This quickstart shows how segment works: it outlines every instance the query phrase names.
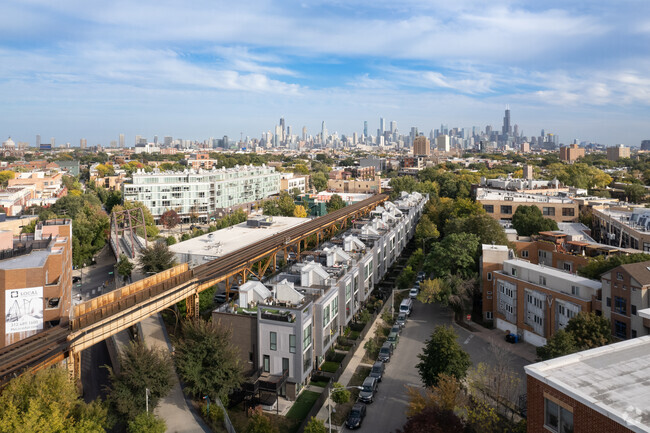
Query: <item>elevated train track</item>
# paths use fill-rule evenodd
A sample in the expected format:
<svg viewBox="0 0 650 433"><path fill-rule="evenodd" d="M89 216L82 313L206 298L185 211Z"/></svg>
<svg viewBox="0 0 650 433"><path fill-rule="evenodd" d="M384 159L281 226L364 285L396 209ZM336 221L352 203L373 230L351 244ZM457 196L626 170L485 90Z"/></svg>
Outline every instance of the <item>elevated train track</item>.
<svg viewBox="0 0 650 433"><path fill-rule="evenodd" d="M78 378L81 351L103 340L151 315L168 308L183 299L187 300L188 314L196 316L198 312L198 293L223 280L228 291L230 278L239 274L243 282L250 273L261 279L279 252L294 251L299 257L303 243L306 249L307 240L315 235L318 243L325 237L346 226L349 221L367 214L387 199L386 195L380 194L264 239L254 245L241 248L227 255L190 269L185 264L171 274L168 270L163 278L151 277L118 290L119 294L111 292L74 308L75 316L68 325L51 328L0 350L0 386L25 371L52 365L68 358L68 366L73 376Z"/></svg>

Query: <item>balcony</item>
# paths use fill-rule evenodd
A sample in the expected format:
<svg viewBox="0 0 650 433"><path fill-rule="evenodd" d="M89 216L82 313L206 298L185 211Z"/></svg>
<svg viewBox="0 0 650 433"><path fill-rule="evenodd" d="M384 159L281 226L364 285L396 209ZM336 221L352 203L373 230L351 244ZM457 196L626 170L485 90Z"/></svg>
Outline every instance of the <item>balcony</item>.
<svg viewBox="0 0 650 433"><path fill-rule="evenodd" d="M263 319L289 323L295 323L295 314L289 311L285 311L268 309L263 309L261 313L261 318Z"/></svg>

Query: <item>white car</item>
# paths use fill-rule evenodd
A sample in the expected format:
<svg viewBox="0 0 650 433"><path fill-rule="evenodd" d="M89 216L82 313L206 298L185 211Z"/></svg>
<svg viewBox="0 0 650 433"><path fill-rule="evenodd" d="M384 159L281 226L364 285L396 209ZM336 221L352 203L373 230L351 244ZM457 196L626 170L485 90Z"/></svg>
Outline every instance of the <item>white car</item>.
<svg viewBox="0 0 650 433"><path fill-rule="evenodd" d="M419 289L417 288L412 288L411 290L410 288L409 297L412 299L416 299L419 293Z"/></svg>

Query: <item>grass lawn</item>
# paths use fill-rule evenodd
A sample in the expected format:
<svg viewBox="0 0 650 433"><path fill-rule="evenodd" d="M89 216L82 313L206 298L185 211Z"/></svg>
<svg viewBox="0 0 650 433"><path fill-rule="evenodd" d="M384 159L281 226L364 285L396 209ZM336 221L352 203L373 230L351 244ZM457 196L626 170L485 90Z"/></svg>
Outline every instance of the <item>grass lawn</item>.
<svg viewBox="0 0 650 433"><path fill-rule="evenodd" d="M304 420L307 415L313 406L316 400L319 398L320 394L315 392L304 390L299 396L292 406L288 413L287 412L286 418L300 421Z"/></svg>
<svg viewBox="0 0 650 433"><path fill-rule="evenodd" d="M319 387L324 388L327 386L328 382L329 381L316 381L312 380L311 382L310 380L310 385Z"/></svg>
<svg viewBox="0 0 650 433"><path fill-rule="evenodd" d="M340 363L331 361L325 361L321 366L321 370L325 372L334 373L339 369L340 365Z"/></svg>

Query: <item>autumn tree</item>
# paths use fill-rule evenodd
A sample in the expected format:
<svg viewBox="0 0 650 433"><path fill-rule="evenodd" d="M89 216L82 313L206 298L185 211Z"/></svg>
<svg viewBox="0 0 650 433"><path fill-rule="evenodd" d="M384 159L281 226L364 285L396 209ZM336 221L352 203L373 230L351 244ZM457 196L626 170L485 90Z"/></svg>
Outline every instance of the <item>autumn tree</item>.
<svg viewBox="0 0 650 433"><path fill-rule="evenodd" d="M293 216L299 218L305 218L307 217L307 213L305 207L301 205L296 205L293 212Z"/></svg>
<svg viewBox="0 0 650 433"><path fill-rule="evenodd" d="M157 417L151 412L141 412L132 420L128 421L127 428L127 433L165 433L167 428L164 420Z"/></svg>
<svg viewBox="0 0 650 433"><path fill-rule="evenodd" d="M465 425L462 419L451 410L445 410L436 406L428 406L422 411L409 417L402 429L398 429L396 433L465 433Z"/></svg>
<svg viewBox="0 0 650 433"><path fill-rule="evenodd" d="M178 214L175 210L167 210L161 215L160 220L163 226L167 229L172 229L177 226L180 222L180 218Z"/></svg>

